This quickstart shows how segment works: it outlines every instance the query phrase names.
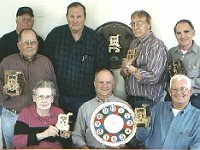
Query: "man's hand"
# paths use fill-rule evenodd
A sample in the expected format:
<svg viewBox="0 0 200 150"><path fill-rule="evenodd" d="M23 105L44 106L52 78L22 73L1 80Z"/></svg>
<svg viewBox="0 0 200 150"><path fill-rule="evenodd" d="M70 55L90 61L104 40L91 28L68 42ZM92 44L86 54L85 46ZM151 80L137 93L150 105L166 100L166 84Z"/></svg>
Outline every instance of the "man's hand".
<svg viewBox="0 0 200 150"><path fill-rule="evenodd" d="M120 75L125 78L129 76L129 74L128 70L130 66L131 64L132 66L132 61L134 60L131 59L123 58L122 63L122 65L120 71Z"/></svg>
<svg viewBox="0 0 200 150"><path fill-rule="evenodd" d="M131 64L132 66L133 60L131 59L123 58L122 61L122 68L128 68Z"/></svg>
<svg viewBox="0 0 200 150"><path fill-rule="evenodd" d="M125 68L121 67L120 71L120 75L125 78L129 76L129 72L128 72L127 68Z"/></svg>

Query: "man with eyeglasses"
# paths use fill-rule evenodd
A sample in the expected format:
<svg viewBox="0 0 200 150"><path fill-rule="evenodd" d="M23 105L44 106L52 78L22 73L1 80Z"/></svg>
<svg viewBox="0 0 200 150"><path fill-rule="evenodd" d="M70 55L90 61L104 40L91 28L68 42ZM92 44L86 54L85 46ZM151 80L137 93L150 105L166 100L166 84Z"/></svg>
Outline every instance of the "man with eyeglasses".
<svg viewBox="0 0 200 150"><path fill-rule="evenodd" d="M32 29L28 28L29 29L22 29L20 33L19 33L17 45L19 49L19 53L12 54L2 60L0 64L0 102L3 106L1 120L2 118L2 126L3 136L5 140L6 146L8 149L13 148L12 146L14 127L17 118L19 113L24 107L32 104L32 90L36 83L42 80L48 80L54 82L57 88L56 79L53 67L50 60L45 56L37 54L38 46L38 40L36 32ZM58 95L57 95L54 102L58 103Z"/></svg>
<svg viewBox="0 0 200 150"><path fill-rule="evenodd" d="M131 18L131 22L130 24L132 28L133 33L136 38L130 45L130 49L136 49L136 59L133 61L132 59L124 58L122 62L122 65L120 73L124 77L125 83L125 88L127 95L127 100L133 108L140 107L144 104L148 104L152 107L155 103L160 101L163 96L165 84L167 68L168 55L167 48L163 42L155 36L155 35L151 30L151 17L145 10L139 10L132 13Z"/></svg>
<svg viewBox="0 0 200 150"><path fill-rule="evenodd" d="M0 38L0 61L1 63L2 59L10 55L10 54L17 53L19 50L17 46L18 36L18 35L22 29L28 28L32 28L34 23L34 16L32 8L28 7L24 6L26 7L20 7L17 12L16 15L16 30L15 30L4 35ZM38 53L42 53L44 42L44 40L39 36L38 35L39 46Z"/></svg>
<svg viewBox="0 0 200 150"><path fill-rule="evenodd" d="M182 61L186 74L190 79L192 83L193 93L191 97L191 104L199 109L200 109L200 62L200 47L193 39L193 38L195 35L195 30L193 25L190 20L184 19L182 19L177 22L174 28L174 33L177 40L178 44L177 46L173 47L169 50L169 57L170 61L173 61L179 59ZM169 96L164 99L169 100Z"/></svg>
<svg viewBox="0 0 200 150"><path fill-rule="evenodd" d="M16 30L12 31L8 33L7 33L0 38L0 61L1 63L2 59L10 55L10 54L17 53L19 50L17 46L18 36L19 33L22 29L27 28L32 28L33 26L34 21L34 17L33 10L29 7L20 7L17 12L16 17ZM40 46L39 51L41 51L40 49L44 48L43 47L44 40L40 37L38 37L39 42ZM0 107L0 113L1 111L1 105Z"/></svg>
<svg viewBox="0 0 200 150"><path fill-rule="evenodd" d="M190 78L184 75L177 74L171 78L170 82L169 93L173 101L161 102L155 104L151 110L151 123L149 128L138 127L136 133L136 137L138 144L144 148L151 149L200 149L200 110L191 105L190 100L192 93L192 84Z"/></svg>

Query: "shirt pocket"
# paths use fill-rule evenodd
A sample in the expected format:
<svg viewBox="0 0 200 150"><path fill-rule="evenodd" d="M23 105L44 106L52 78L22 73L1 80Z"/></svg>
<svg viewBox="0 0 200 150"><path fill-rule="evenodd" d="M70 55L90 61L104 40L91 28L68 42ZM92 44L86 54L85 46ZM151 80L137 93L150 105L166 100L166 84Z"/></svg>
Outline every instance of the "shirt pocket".
<svg viewBox="0 0 200 150"><path fill-rule="evenodd" d="M177 137L176 140L177 138L176 146L174 147L180 147L181 145L181 148L189 148L190 143L192 142L193 138L192 130L190 129L186 129L184 130L179 132L175 132Z"/></svg>
<svg viewBox="0 0 200 150"><path fill-rule="evenodd" d="M189 64L185 66L187 68L185 68L187 72L187 76L189 76L191 78L195 77L199 77L200 71L199 66L195 64Z"/></svg>
<svg viewBox="0 0 200 150"><path fill-rule="evenodd" d="M81 60L82 62L81 72L86 74L87 75L92 75L94 70L95 61L95 57L94 54L88 53L84 53L82 56Z"/></svg>

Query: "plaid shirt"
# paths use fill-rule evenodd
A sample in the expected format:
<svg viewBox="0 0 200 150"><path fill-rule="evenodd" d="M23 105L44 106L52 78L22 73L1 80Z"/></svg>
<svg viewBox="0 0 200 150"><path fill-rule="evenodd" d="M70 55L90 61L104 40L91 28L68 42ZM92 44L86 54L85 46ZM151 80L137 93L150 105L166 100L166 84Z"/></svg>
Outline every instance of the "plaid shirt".
<svg viewBox="0 0 200 150"><path fill-rule="evenodd" d="M69 25L63 25L53 29L48 35L45 41L45 48L47 55L51 59L54 66L57 78L59 88L61 95L74 96L86 96L95 95L94 87L93 85L94 77L96 70L101 68L105 68L107 64L107 49L106 45L96 33L91 29L85 26L83 30L81 38L77 41L75 41L68 26Z"/></svg>

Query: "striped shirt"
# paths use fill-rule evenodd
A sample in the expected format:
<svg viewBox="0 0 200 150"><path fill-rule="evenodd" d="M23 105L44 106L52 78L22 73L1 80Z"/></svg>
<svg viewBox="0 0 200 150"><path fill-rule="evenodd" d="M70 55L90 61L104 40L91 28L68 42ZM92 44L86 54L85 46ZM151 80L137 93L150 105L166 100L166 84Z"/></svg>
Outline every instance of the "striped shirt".
<svg viewBox="0 0 200 150"><path fill-rule="evenodd" d="M141 96L146 97L156 102L158 102L163 95L164 88L165 84L166 72L165 73L167 67L168 55L167 48L164 43L153 34L153 32L150 32L147 36L140 41L139 46L138 43L138 39L134 40L131 44L130 47L131 49L136 48L137 44L138 46L138 58L137 56L135 67L137 67L140 71L142 78L140 81L136 79L133 75L130 75L125 81L125 89L128 95L133 96Z"/></svg>

